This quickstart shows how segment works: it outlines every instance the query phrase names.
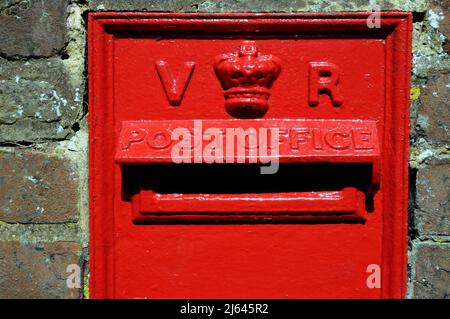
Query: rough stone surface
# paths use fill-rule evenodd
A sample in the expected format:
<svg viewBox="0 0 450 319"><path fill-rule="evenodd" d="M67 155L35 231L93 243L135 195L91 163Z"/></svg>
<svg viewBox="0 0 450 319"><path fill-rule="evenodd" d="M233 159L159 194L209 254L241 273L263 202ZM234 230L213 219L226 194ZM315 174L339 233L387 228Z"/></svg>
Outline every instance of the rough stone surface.
<svg viewBox="0 0 450 319"><path fill-rule="evenodd" d="M71 125L75 122L82 105L82 93L80 88L74 85L66 71L62 59L54 58L48 60L10 61L0 58L0 142L32 142L53 139L63 139L71 133Z"/></svg>
<svg viewBox="0 0 450 319"><path fill-rule="evenodd" d="M79 244L71 242L61 242L27 245L12 241L14 242L0 242L0 298L16 298L14 299L30 298L34 299L39 298L80 298L80 290L75 288L68 289L66 281L67 277L71 274L66 272L68 265L74 264L79 265L81 250Z"/></svg>
<svg viewBox="0 0 450 319"><path fill-rule="evenodd" d="M78 221L78 172L67 159L61 158L51 152L47 153L36 151L18 151L14 152L0 151L0 201L0 220L12 223L56 223L72 221Z"/></svg>
<svg viewBox="0 0 450 319"><path fill-rule="evenodd" d="M415 252L415 274L413 278L413 292L415 298L450 298L450 244L422 243L418 243L413 249Z"/></svg>
<svg viewBox="0 0 450 319"><path fill-rule="evenodd" d="M412 67L413 75L419 78L423 79L427 78L430 74L437 74L441 72L445 72L450 69L450 59L448 54L444 50L443 46L445 42L445 37L438 29L439 24L441 21L439 16L430 9L426 14L426 19L421 22L414 23L413 28L413 41L412 46L413 52Z"/></svg>
<svg viewBox="0 0 450 319"><path fill-rule="evenodd" d="M75 223L42 224L21 224L17 223L11 224L0 221L0 241L19 241L23 243L32 244L43 242L69 241L78 242L80 238L79 224Z"/></svg>
<svg viewBox="0 0 450 319"><path fill-rule="evenodd" d="M450 35L450 0L435 0L431 1L430 8L435 13L434 18L435 16L436 25L440 32L445 36L445 40L444 49L446 53L450 53L450 41L449 43Z"/></svg>
<svg viewBox="0 0 450 319"><path fill-rule="evenodd" d="M433 160L429 165L418 171L416 189L417 187L417 201L416 199L417 208L415 214L415 223L421 235L429 234L436 235L450 235L450 159L447 160Z"/></svg>
<svg viewBox="0 0 450 319"><path fill-rule="evenodd" d="M420 108L419 115L421 119L420 123L421 129L427 137L429 137L432 141L450 145L450 88L450 74L442 74L433 77L429 80L424 89L421 98L422 104Z"/></svg>
<svg viewBox="0 0 450 319"><path fill-rule="evenodd" d="M0 0L0 44L0 56L11 58L30 57L47 57L55 55L63 49L67 42L66 27L67 11L66 11L69 0L47 0L43 1L31 0Z"/></svg>
<svg viewBox="0 0 450 319"><path fill-rule="evenodd" d="M300 11L319 12L342 11L354 11L369 10L370 1L359 1L337 0L333 1L313 0L221 0L223 1L211 0L202 1L198 0L170 0L166 1L154 0L90 0L89 3L91 9L95 11L106 10L125 10L160 11L209 12L242 11L274 11L283 12ZM427 4L427 0L388 0L375 2L380 6L380 10L391 10L400 9L406 11L425 11Z"/></svg>

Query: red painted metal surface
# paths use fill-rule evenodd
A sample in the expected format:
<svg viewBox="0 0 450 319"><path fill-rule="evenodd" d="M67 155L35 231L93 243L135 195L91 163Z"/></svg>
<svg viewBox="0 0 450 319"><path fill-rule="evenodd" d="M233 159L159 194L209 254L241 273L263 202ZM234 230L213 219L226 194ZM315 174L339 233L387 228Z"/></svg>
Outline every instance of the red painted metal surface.
<svg viewBox="0 0 450 319"><path fill-rule="evenodd" d="M367 28L367 13L317 14L248 14L94 13L89 16L89 44L91 267L90 289L93 298L399 298L405 295L406 275L408 121L411 20L410 13L382 12L380 28ZM239 129L250 133L239 143L227 144L227 136ZM270 160L279 164L276 174L261 174L260 168ZM380 267L381 285L374 284L373 264ZM181 140L189 146L177 153ZM263 147L268 140L277 142ZM249 147L253 137L257 144Z"/></svg>

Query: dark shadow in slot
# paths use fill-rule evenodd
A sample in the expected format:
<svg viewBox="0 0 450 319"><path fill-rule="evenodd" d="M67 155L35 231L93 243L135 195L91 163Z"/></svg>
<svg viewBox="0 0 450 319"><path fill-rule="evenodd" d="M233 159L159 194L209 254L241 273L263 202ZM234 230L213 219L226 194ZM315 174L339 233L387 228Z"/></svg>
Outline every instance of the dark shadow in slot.
<svg viewBox="0 0 450 319"><path fill-rule="evenodd" d="M332 191L340 191L347 187L353 187L365 193L367 212L372 212L374 207L371 189L372 164L360 163L281 163L277 174L260 174L260 164L166 164L126 165L122 166L122 199L129 202L132 196L142 190L151 190L156 193L165 194L251 194L291 192Z"/></svg>

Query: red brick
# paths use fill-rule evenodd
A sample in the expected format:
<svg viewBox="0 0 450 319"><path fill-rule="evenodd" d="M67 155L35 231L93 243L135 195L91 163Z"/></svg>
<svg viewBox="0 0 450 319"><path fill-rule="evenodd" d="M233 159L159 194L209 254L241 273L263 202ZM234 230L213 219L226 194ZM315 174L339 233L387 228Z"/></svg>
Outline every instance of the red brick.
<svg viewBox="0 0 450 319"><path fill-rule="evenodd" d="M80 259L81 249L79 244L72 242L61 242L41 244L27 245L16 242L0 242L0 298L11 298L15 299L28 298L32 299L43 298L49 298L53 299L60 298L80 298L82 290L74 288L68 289L66 281L69 274L66 272L68 264L80 264Z"/></svg>
<svg viewBox="0 0 450 319"><path fill-rule="evenodd" d="M415 212L415 222L420 235L448 235L450 231L450 160L432 160L428 166L418 171L416 185L417 190L416 197L417 208Z"/></svg>
<svg viewBox="0 0 450 319"><path fill-rule="evenodd" d="M422 129L427 136L432 140L439 143L450 144L450 90L448 86L450 82L450 74L441 74L430 79L423 91L421 98L422 104L419 113L423 119L422 124Z"/></svg>
<svg viewBox="0 0 450 319"><path fill-rule="evenodd" d="M12 223L18 222L23 223L45 223L77 221L78 217L78 178L77 173L68 160L50 153L34 151L24 151L6 152L2 151L0 155L0 207L0 220Z"/></svg>
<svg viewBox="0 0 450 319"><path fill-rule="evenodd" d="M66 25L68 0L48 0L44 1L26 0L11 0L0 2L0 37L2 41L0 48L0 55L8 57L47 57L56 54L63 49L67 41L67 32Z"/></svg>
<svg viewBox="0 0 450 319"><path fill-rule="evenodd" d="M428 244L420 243L414 248L415 254L415 274L413 280L413 297L418 298L450 298L450 244Z"/></svg>

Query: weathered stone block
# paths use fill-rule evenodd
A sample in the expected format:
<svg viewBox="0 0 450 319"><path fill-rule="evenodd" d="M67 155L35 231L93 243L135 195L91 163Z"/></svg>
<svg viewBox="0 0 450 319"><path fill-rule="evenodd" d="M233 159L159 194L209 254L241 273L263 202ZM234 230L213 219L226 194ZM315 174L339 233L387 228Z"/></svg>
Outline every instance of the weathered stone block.
<svg viewBox="0 0 450 319"><path fill-rule="evenodd" d="M416 185L417 190L416 199L417 208L415 212L415 222L420 235L446 235L450 234L450 159L448 160L434 160L426 167L418 170Z"/></svg>
<svg viewBox="0 0 450 319"><path fill-rule="evenodd" d="M27 62L19 61L9 61L0 58L0 142L30 142L53 139L63 139L71 132L70 127L75 121L82 104L82 93L81 88L77 86L67 73L62 61L58 58L54 58L47 60L31 60Z"/></svg>
<svg viewBox="0 0 450 319"><path fill-rule="evenodd" d="M47 57L55 55L65 47L67 40L66 30L67 10L67 6L70 0L47 0L43 1L27 0L4 0L0 2L0 44L0 56L12 58L23 57Z"/></svg>
<svg viewBox="0 0 450 319"><path fill-rule="evenodd" d="M445 42L444 36L437 29L437 21L434 13L430 10L426 16L425 21L413 23L413 36L412 47L413 51L412 68L413 74L421 79L428 78L430 74L444 73L450 69L450 59L444 50L443 46Z"/></svg>
<svg viewBox="0 0 450 319"><path fill-rule="evenodd" d="M300 11L318 12L322 11L363 11L369 9L369 1L359 1L337 0L328 1L318 0L249 0L245 1L233 0L208 0L204 1L194 0L173 0L169 1L149 0L125 0L121 1L113 0L90 0L89 5L92 10L124 10L131 11L135 10L158 11L178 11L191 12L195 11L206 12L247 11L264 11L268 12L273 11L283 12ZM425 11L427 0L390 0L377 2L381 10Z"/></svg>
<svg viewBox="0 0 450 319"><path fill-rule="evenodd" d="M450 244L424 243L416 243L413 247L413 260L415 263L415 268L413 280L413 298L450 298Z"/></svg>
<svg viewBox="0 0 450 319"><path fill-rule="evenodd" d="M45 153L37 151L19 151L13 152L0 151L0 207L0 220L12 223L51 223L77 221L78 217L78 176L77 171L69 161L51 153Z"/></svg>
<svg viewBox="0 0 450 319"><path fill-rule="evenodd" d="M420 121L418 122L421 131L433 141L436 142L446 144L450 144L450 91L449 87L450 83L450 74L441 74L430 79L423 91L421 98L422 104L419 111L419 117Z"/></svg>
<svg viewBox="0 0 450 319"><path fill-rule="evenodd" d="M36 299L37 298L80 298L80 289L74 288L68 288L66 280L69 275L66 271L69 265L80 265L80 260L81 248L79 244L72 242L60 242L29 245L25 245L18 242L0 242L0 298L13 298L17 299L28 298Z"/></svg>
<svg viewBox="0 0 450 319"><path fill-rule="evenodd" d="M445 52L450 53L450 1L446 0L432 0L431 3L431 9L433 12L434 21L435 25L442 33L446 37L444 46Z"/></svg>

